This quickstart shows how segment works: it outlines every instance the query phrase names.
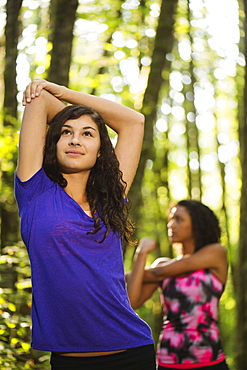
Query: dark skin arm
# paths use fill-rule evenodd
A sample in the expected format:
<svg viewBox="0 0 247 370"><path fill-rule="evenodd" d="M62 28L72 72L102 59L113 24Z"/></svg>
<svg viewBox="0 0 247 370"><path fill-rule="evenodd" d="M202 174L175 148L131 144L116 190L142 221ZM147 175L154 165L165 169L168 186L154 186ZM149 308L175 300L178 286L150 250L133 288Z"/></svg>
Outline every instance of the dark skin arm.
<svg viewBox="0 0 247 370"><path fill-rule="evenodd" d="M147 283L143 283L144 276L146 272L145 267L148 255L150 253L156 249L156 245L155 241L149 238L142 238L135 252L133 266L132 271L126 274L127 288L128 293L131 305L135 310L144 304L143 303L151 297L155 291L160 285L160 281ZM160 259L156 261L164 261L168 259ZM156 266L157 262L155 261L152 266Z"/></svg>
<svg viewBox="0 0 247 370"><path fill-rule="evenodd" d="M148 253L150 253L155 249L156 245L152 239L144 238L141 241L135 253L133 269L127 276L127 288L131 304L134 309L139 308L145 301L151 297L154 292L161 284L164 279L169 277L185 275L197 270L208 269L224 284L226 283L227 275L227 254L226 249L217 243L209 245L192 254L183 256L181 259L176 259L158 258L150 267L145 267Z"/></svg>
<svg viewBox="0 0 247 370"><path fill-rule="evenodd" d="M177 259L173 259L165 263L161 263L155 267L149 267L145 268L143 280L145 282L159 282L168 277L177 276L199 270L204 269L208 269L224 284L226 283L227 275L227 253L225 248L219 244L217 243L205 246L198 251L192 254L185 256L179 260Z"/></svg>

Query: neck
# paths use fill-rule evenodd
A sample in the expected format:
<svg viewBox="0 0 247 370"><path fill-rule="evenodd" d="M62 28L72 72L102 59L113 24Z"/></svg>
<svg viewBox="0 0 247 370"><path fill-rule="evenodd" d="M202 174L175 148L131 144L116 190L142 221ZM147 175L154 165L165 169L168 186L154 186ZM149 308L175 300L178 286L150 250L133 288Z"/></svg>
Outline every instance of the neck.
<svg viewBox="0 0 247 370"><path fill-rule="evenodd" d="M182 246L182 254L184 255L193 254L195 250L195 246L193 242L192 244L191 240L189 243L183 243Z"/></svg>
<svg viewBox="0 0 247 370"><path fill-rule="evenodd" d="M63 174L64 177L67 181L67 185L64 189L66 193L78 203L83 209L87 211L90 210L89 207L87 200L86 188L89 174L81 173L78 173L74 174Z"/></svg>

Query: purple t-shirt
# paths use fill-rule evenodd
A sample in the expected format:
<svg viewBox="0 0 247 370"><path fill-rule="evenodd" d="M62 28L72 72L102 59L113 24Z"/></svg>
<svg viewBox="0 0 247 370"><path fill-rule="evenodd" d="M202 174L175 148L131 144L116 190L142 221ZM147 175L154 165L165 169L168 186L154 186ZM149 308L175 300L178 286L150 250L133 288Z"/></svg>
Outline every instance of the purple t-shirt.
<svg viewBox="0 0 247 370"><path fill-rule="evenodd" d="M94 240L102 240L105 231L105 227L102 221L102 229L94 235L86 233L93 229L94 222L70 196L56 183L52 182L41 168L32 178L25 182L21 182L19 178L15 175L15 193L21 221L21 234L28 251L31 264L33 295L32 308L32 348L40 350L63 352L85 352L118 350L136 347L153 343L150 328L135 312L130 306L126 290L124 275L121 238L117 234L111 231L103 243L98 243Z"/></svg>

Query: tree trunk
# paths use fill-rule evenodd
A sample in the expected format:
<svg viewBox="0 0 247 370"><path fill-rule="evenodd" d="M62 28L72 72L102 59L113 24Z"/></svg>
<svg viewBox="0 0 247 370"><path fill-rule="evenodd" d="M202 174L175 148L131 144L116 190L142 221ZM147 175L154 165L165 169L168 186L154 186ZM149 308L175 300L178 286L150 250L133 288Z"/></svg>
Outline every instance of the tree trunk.
<svg viewBox="0 0 247 370"><path fill-rule="evenodd" d="M201 169L200 162L201 156L199 142L199 134L198 129L196 124L196 120L197 112L195 107L194 100L190 103L190 109L189 111L194 113L194 122L187 122L187 138L189 145L189 149L188 156L192 152L197 153L198 159L199 164L197 172L191 172L189 164L189 157L188 162L187 166L188 166L190 182L189 188L189 196L200 201L202 193ZM191 77L191 90L195 97L195 90L196 78L194 72L195 66L194 64L193 53L192 51L191 60L189 63L189 70ZM191 15L189 6L188 2L188 20L190 25L189 34L188 34L190 41L191 46L191 50L193 50L193 38L191 34L192 30L191 29Z"/></svg>
<svg viewBox="0 0 247 370"><path fill-rule="evenodd" d="M5 86L4 101L4 109L5 113L17 118L17 101L16 94L17 96L16 73L17 47L18 39L20 32L20 24L18 21L19 12L22 4L22 0L8 0L6 6L7 16L7 20L5 30L5 38L6 50L5 59L4 82ZM6 117L5 125L11 124Z"/></svg>
<svg viewBox="0 0 247 370"><path fill-rule="evenodd" d="M48 80L68 87L69 77L69 73L71 62L72 54L73 34L73 30L76 17L76 12L78 5L78 0L70 0L69 2L66 0L51 0L51 12L50 10L51 17L50 21L52 34L51 35L51 40L53 47L51 53L51 62L48 74Z"/></svg>
<svg viewBox="0 0 247 370"><path fill-rule="evenodd" d="M8 0L6 6L7 20L5 30L5 58L4 81L4 104L3 102L4 119L3 123L4 127L13 126L17 118L17 97L16 70L17 50L18 38L20 34L20 24L18 21L19 12L22 4L22 0ZM14 198L13 196L12 199L8 199L4 204L1 204L1 247L2 247L17 240L18 234L18 218ZM8 187L13 188L13 172L2 172L1 177L3 187Z"/></svg>
<svg viewBox="0 0 247 370"><path fill-rule="evenodd" d="M143 146L141 158L134 182L131 188L130 195L132 202L132 208L136 217L139 217L140 208L142 203L142 197L140 192L142 180L147 159L154 159L153 146L153 127L156 116L159 97L159 93L163 83L162 73L165 68L169 69L169 63L165 56L172 51L173 41L173 35L174 15L177 5L177 1L172 0L162 1L162 2L159 20L158 23L151 64L147 87L144 96L142 113L145 115L146 120Z"/></svg>
<svg viewBox="0 0 247 370"><path fill-rule="evenodd" d="M239 264L237 269L238 273L237 305L237 325L238 347L237 362L238 370L247 369L247 353L246 349L247 345L247 292L246 288L247 284L247 241L246 237L247 223L247 66L245 66L245 80L243 96L243 118L239 123L240 151L242 175L242 187L240 203L240 228L238 260ZM247 0L244 0L244 12L245 10L244 29L245 34L244 41L244 50L245 58L247 58Z"/></svg>

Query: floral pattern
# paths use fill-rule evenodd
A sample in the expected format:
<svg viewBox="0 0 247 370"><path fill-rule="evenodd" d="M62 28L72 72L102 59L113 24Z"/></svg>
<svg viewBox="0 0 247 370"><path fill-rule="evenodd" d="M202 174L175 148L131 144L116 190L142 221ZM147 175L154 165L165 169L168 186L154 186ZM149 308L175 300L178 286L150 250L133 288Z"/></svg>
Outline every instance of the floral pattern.
<svg viewBox="0 0 247 370"><path fill-rule="evenodd" d="M158 349L158 364L179 364L202 363L223 360L224 356L219 337L219 331L217 323L219 301L224 289L223 285L209 270L200 270L183 277L175 277L164 279L162 286L162 292L161 299L163 304L164 320L163 328L160 337Z"/></svg>

